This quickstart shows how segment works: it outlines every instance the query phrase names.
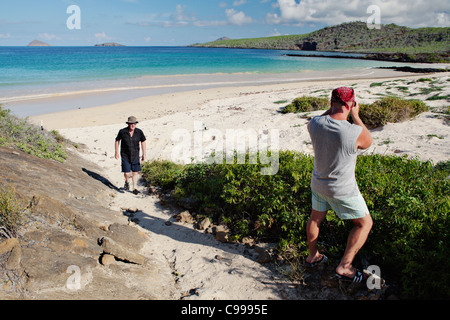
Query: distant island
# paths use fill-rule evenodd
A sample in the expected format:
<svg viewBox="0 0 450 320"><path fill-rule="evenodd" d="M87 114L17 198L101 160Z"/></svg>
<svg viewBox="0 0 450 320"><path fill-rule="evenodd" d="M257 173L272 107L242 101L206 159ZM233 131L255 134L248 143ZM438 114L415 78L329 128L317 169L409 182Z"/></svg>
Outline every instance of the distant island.
<svg viewBox="0 0 450 320"><path fill-rule="evenodd" d="M307 34L266 37L262 38L232 39L221 38L215 41L201 44L197 43L190 46L197 47L236 48L261 49L290 50L332 52L352 52L378 54L382 60L412 62L450 62L450 27L436 28L410 28L393 24L381 25L381 29L369 29L366 22L350 22L324 28Z"/></svg>
<svg viewBox="0 0 450 320"><path fill-rule="evenodd" d="M224 37L219 38L216 40L214 41L222 41L227 40L231 40L233 39L224 36Z"/></svg>
<svg viewBox="0 0 450 320"><path fill-rule="evenodd" d="M123 47L126 45L122 45L117 43L111 42L113 43L109 43L97 44L94 46L98 47Z"/></svg>
<svg viewBox="0 0 450 320"><path fill-rule="evenodd" d="M44 42L37 40L35 40L31 42L27 45L30 47L47 47L52 46Z"/></svg>

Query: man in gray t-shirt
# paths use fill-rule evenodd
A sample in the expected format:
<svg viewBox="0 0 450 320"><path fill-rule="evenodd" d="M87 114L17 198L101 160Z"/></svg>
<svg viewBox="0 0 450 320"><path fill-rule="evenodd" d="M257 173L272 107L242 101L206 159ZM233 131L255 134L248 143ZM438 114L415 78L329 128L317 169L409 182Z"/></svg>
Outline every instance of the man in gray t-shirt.
<svg viewBox="0 0 450 320"><path fill-rule="evenodd" d="M327 257L318 252L317 243L320 224L326 216L328 210L333 210L342 220L352 220L354 227L349 236L345 253L340 263L336 269L336 276L341 279L357 282L361 282L364 278L363 273L352 266L353 259L366 241L373 224L368 208L359 190L355 177L355 168L358 149L367 149L373 142L369 131L359 117L359 106L356 102L353 89L344 87L333 90L330 109L322 115L312 119L308 126L315 154L314 169L311 182L312 198L312 213L307 228L309 254L306 260L307 265L313 266L327 261ZM349 113L352 117L354 124L350 124L347 120Z"/></svg>

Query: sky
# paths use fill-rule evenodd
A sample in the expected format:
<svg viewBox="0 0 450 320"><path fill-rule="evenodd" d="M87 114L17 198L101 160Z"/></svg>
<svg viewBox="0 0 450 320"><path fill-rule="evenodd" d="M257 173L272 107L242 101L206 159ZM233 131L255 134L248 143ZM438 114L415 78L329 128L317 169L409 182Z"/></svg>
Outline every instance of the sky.
<svg viewBox="0 0 450 320"><path fill-rule="evenodd" d="M450 0L444 0L77 0L0 0L0 46L19 46L26 45L33 40L40 40L55 46L89 46L100 43L115 42L130 46L181 46L212 41L225 36L233 39L263 37L278 35L304 34L329 26L352 21L378 21L382 24L394 23L410 27L450 27Z"/></svg>

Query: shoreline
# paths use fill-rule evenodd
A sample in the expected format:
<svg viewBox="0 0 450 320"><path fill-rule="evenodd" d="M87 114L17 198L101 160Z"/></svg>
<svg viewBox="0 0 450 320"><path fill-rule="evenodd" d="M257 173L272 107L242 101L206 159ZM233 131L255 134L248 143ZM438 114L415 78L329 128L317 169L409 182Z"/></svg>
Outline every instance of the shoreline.
<svg viewBox="0 0 450 320"><path fill-rule="evenodd" d="M32 94L0 97L0 104L19 102L85 94L103 93L158 88L166 88L184 86L192 86L192 87L213 85L218 86L235 84L260 83L270 83L279 81L288 82L315 80L331 80L336 77L327 77L321 76L329 71L303 70L298 72L241 72L227 73L219 72L215 73L152 75L148 75L136 77L104 80L99 80L62 83L61 85L67 88L71 87L73 83L79 84L80 88L75 90L62 90L54 91L55 87L61 84L50 84L44 85L45 89L43 92ZM450 71L450 63L415 63L417 67L411 67L408 63L391 61L398 66L382 67L357 67L353 69L349 69L345 73L350 73L365 70L387 70L410 73L410 74L427 73L446 72ZM327 58L350 59L361 59L357 58L336 56L306 55L285 54L285 56L312 57ZM93 82L102 82L106 83L102 86L91 89ZM305 78L305 74L312 75L316 74L316 76ZM333 70L336 72L343 72L340 70ZM283 79L286 75L290 79ZM199 83L196 78L201 80ZM159 79L164 81L157 82ZM168 82L164 80L168 78Z"/></svg>
<svg viewBox="0 0 450 320"><path fill-rule="evenodd" d="M316 55L312 54L285 54L285 56L294 57L312 57L325 58L344 59L367 60L378 61L391 62L395 62L415 64L419 64L427 63L431 64L436 63L440 63L444 64L447 62L435 62L421 61L411 60L407 54L399 53L367 53L363 56L342 56L336 55L336 51L335 54L326 55L320 54ZM349 51L344 53L350 53Z"/></svg>
<svg viewBox="0 0 450 320"><path fill-rule="evenodd" d="M298 96L306 87L325 85L330 82L336 85L351 85L357 81L376 82L384 79L403 78L417 76L417 74L386 69L358 69L356 73L354 69L346 74L332 75L328 72L321 72L313 71L300 73L263 75L245 74L221 74L194 76L176 75L177 79L190 80L190 81L159 85L140 89L108 88L104 91L84 92L78 94L31 100L24 103L16 103L11 109L13 113L25 113L32 108L39 109L42 113L27 115L32 122L39 125L43 120L45 129L56 129L103 125L120 123L132 113L137 117L146 120L153 119L163 115L196 109L205 102L216 99L233 97L243 93L249 93L260 91L298 90ZM165 77L167 81L172 81L175 77ZM201 82L191 82L195 80L210 80ZM3 107L9 108L8 104ZM184 98L188 95L189 99Z"/></svg>

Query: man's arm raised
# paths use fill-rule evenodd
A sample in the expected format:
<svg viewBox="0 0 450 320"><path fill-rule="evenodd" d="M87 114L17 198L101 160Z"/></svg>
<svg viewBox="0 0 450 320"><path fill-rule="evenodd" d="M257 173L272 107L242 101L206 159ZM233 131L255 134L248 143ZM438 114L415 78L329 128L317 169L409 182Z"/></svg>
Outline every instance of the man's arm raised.
<svg viewBox="0 0 450 320"><path fill-rule="evenodd" d="M361 126L363 129L362 133L360 135L357 140L355 147L357 150L360 149L364 150L370 147L373 141L370 132L359 117L359 105L357 102L353 108L351 108L351 115L353 120L353 124Z"/></svg>

